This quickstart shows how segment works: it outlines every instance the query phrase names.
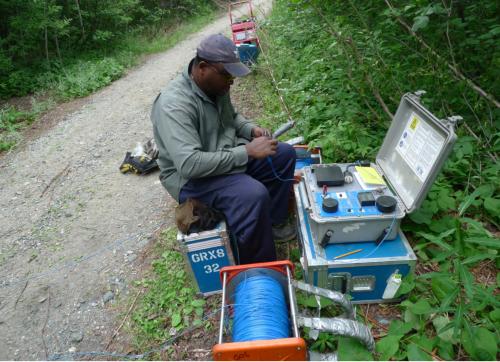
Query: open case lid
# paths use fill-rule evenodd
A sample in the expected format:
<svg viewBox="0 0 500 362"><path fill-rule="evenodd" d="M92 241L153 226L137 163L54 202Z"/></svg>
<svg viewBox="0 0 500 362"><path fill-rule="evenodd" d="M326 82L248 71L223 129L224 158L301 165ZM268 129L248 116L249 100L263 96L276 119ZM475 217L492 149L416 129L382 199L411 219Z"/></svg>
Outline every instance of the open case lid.
<svg viewBox="0 0 500 362"><path fill-rule="evenodd" d="M382 171L391 188L396 192L403 203L407 213L411 213L421 205L453 147L456 140L454 129L456 121L461 117L451 117L445 120L439 120L420 103L420 96L426 92L421 91L414 93L408 93L403 96L399 106L376 158L376 162Z"/></svg>

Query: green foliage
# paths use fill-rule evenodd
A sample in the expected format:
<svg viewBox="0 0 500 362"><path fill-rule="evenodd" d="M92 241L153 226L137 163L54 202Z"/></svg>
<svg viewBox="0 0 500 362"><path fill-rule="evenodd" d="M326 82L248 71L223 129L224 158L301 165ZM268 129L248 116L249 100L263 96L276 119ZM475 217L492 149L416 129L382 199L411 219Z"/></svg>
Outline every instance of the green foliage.
<svg viewBox="0 0 500 362"><path fill-rule="evenodd" d="M64 101L88 95L109 84L123 75L126 68L136 65L142 56L168 49L214 19L215 12L209 7L197 4L199 11L188 20L177 17L162 20L171 27L165 31L152 31L160 29L160 23L150 23L147 28L136 28L117 37L113 35L113 42L109 39L103 44L98 46L103 50L87 48L68 49L61 59L54 59L47 63L35 63L28 65L24 65L9 58L1 47L4 43L0 36L0 98L14 96L20 96L35 92L40 93L48 93L58 101ZM21 112L13 108L1 109L0 132L0 152L11 149L21 138L20 131L32 122L41 111L46 110L50 103L44 102L44 109L40 108L40 103L29 111ZM95 36L102 37L109 36L102 32Z"/></svg>
<svg viewBox="0 0 500 362"><path fill-rule="evenodd" d="M115 58L102 58L104 59L85 61L79 61L63 68L57 72L45 74L39 78L39 83L43 85L43 88L52 89L57 97L64 100L85 96L107 85L121 76L124 72L124 68Z"/></svg>
<svg viewBox="0 0 500 362"><path fill-rule="evenodd" d="M332 352L336 351L342 360L373 360L372 354L359 342L350 338L335 336L330 333L324 332L313 331L309 328L304 328L301 334L306 340L310 349L321 353L328 352ZM302 292L298 292L296 296L297 303L301 311L308 310L306 314L328 318L337 317L342 314L342 310L338 305L334 305L331 300L323 297L319 297ZM299 278L296 273L295 278Z"/></svg>
<svg viewBox="0 0 500 362"><path fill-rule="evenodd" d="M389 335L382 338L377 342L376 347L376 352L379 354L380 360L385 361L383 360L388 360L394 356L399 349L399 342L402 337L401 335Z"/></svg>
<svg viewBox="0 0 500 362"><path fill-rule="evenodd" d="M465 125L459 124L456 145L440 175L420 208L406 218L403 228L409 235L423 271L417 276L409 275L403 282L398 295L407 294L407 299L400 304L402 319L393 321L386 334L377 341L375 357L380 360L430 360L437 357L444 359L495 359L498 354L500 303L498 299L499 280L492 280L491 273L500 267L498 230L500 219L500 164L497 160L500 149L500 110L488 100L480 96L464 81L456 78L445 62L454 65L470 79L498 99L500 92L498 87L500 50L498 22L498 3L492 1L472 2L413 1L391 0L392 9L383 1L276 1L272 16L260 32L267 56L260 59L259 73L267 74L267 66L272 68L279 89L298 124L295 134L304 136L310 145L321 145L327 162L348 162L363 158L374 159L391 121L383 107L394 113L403 93L423 89L429 92L423 98L424 105L441 118L456 114L463 116ZM282 110L268 77L261 76L258 83L265 98L268 118L277 124L289 116ZM398 22L396 16L408 24L440 57L431 52ZM356 359L336 340L342 359ZM326 336L315 345L318 349L328 347ZM315 301L306 299L302 303L312 306Z"/></svg>
<svg viewBox="0 0 500 362"><path fill-rule="evenodd" d="M143 48L147 47L147 42L159 38L164 38L166 32L187 20L209 15L214 11L214 4L208 0L171 0L167 2L156 0L89 0L67 1L58 0L28 1L17 0L0 2L0 99L29 94L44 87L46 83L37 81L39 77L53 76L60 77L64 70L70 71L77 67L80 59L100 62L111 54L120 62L116 52L126 39L142 40L146 42ZM95 85L95 79L89 82Z"/></svg>
<svg viewBox="0 0 500 362"><path fill-rule="evenodd" d="M23 122L28 122L32 119L31 115L17 110L13 107L8 107L0 110L0 151L8 150L17 142L18 138L18 129L22 126Z"/></svg>
<svg viewBox="0 0 500 362"><path fill-rule="evenodd" d="M345 337L340 337L338 341L338 346L337 351L339 360L358 361L373 361L373 357L371 353L367 350L365 346L358 341L351 338Z"/></svg>
<svg viewBox="0 0 500 362"><path fill-rule="evenodd" d="M147 289L132 317L139 345L145 345L149 346L163 342L181 330L192 325L197 326L203 324L204 307L207 302L203 299L197 299L192 280L185 270L185 262L182 253L177 249L176 234L176 229L169 229L163 232L160 248L162 253L160 258L152 262L153 275L136 283L139 286Z"/></svg>
<svg viewBox="0 0 500 362"><path fill-rule="evenodd" d="M43 102L39 102L32 98L31 103L31 111L22 111L12 106L8 106L0 109L0 152L9 150L21 139L19 131L23 128L32 123L40 113L51 107L53 103L50 99Z"/></svg>
<svg viewBox="0 0 500 362"><path fill-rule="evenodd" d="M331 334L322 332L324 333L319 333L317 340L313 341L309 343L311 350L321 352L321 353L335 350L336 343L335 342L336 338Z"/></svg>

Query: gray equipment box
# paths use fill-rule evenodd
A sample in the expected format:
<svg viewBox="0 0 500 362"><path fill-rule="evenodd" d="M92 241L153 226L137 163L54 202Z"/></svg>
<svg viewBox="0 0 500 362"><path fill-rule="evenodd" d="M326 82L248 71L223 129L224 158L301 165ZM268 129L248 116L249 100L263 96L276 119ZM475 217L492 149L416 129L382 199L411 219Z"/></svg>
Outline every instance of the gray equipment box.
<svg viewBox="0 0 500 362"><path fill-rule="evenodd" d="M353 175L354 182L340 186L318 186L315 170L322 167L328 167L328 164L306 166L303 170L303 178L299 185L299 192L302 196L312 234L320 244L367 241L393 240L398 236L399 226L404 216L418 208L422 203L453 147L456 140L454 129L457 117L439 120L420 103L421 92L404 94L374 163L370 165L383 179L386 185L378 186L366 184L363 179L354 169L350 169ZM375 205L361 206L357 194L370 192L377 201L380 196L389 196L394 198L396 202L395 210L391 212L381 212ZM321 207L325 198L335 198L339 208L332 212L327 212ZM343 172L354 164L338 164Z"/></svg>
<svg viewBox="0 0 500 362"><path fill-rule="evenodd" d="M233 255L230 236L226 227L226 223L222 220L214 229L186 235L178 231L177 240L180 245L185 257L191 275L196 283L199 293L205 296L220 293L222 289L220 278L220 269L225 266L235 265L235 261Z"/></svg>

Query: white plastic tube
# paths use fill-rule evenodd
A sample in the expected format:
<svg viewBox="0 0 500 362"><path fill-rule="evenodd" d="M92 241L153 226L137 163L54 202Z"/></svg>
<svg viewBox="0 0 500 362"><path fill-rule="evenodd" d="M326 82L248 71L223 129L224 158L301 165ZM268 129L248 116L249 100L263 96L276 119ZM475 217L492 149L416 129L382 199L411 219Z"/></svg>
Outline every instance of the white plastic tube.
<svg viewBox="0 0 500 362"><path fill-rule="evenodd" d="M382 299L391 299L395 296L401 285L402 281L402 275L398 273L398 271L394 272L389 278L387 282L387 285L383 294Z"/></svg>

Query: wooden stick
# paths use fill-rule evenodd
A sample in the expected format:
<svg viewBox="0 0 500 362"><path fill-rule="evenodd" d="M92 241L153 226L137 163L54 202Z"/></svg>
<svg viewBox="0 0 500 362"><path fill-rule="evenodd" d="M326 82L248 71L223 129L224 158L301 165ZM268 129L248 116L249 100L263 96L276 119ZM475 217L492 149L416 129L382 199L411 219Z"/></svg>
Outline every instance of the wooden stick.
<svg viewBox="0 0 500 362"><path fill-rule="evenodd" d="M368 320L378 327L386 332L388 331L388 327L381 324L376 320L370 316L368 314L367 316Z"/></svg>
<svg viewBox="0 0 500 362"><path fill-rule="evenodd" d="M142 290L136 294L136 295L126 314L121 323L119 327L116 329L106 345L105 350L107 350L114 339L123 326L125 322L128 318L140 294L141 295L142 294Z"/></svg>
<svg viewBox="0 0 500 362"><path fill-rule="evenodd" d="M356 250L342 254L337 256L333 258L334 260L338 259L354 254L362 251L364 249L358 249Z"/></svg>
<svg viewBox="0 0 500 362"><path fill-rule="evenodd" d="M67 172L70 166L70 163L68 163L65 168L53 177L47 185L43 191L40 197L43 197L44 195L49 189L51 185L65 173Z"/></svg>
<svg viewBox="0 0 500 362"><path fill-rule="evenodd" d="M17 305L27 286L29 281L29 279L28 279L25 284L23 288L15 302L14 307L15 310L17 306ZM28 275L27 273L26 275Z"/></svg>
<svg viewBox="0 0 500 362"><path fill-rule="evenodd" d="M264 50L264 48L262 44L260 44L260 49L262 54L265 59L267 71L268 71L271 77L272 83L275 89L281 104L282 104L283 109L286 113L288 115L288 119L291 121L292 120L292 116L290 111L282 95L278 86L278 82L277 82L267 56ZM268 39L266 33L261 30L263 29L259 29L261 33L262 34Z"/></svg>
<svg viewBox="0 0 500 362"><path fill-rule="evenodd" d="M45 353L45 356L47 360L48 358L48 351L45 339L45 332L50 313L51 301L51 297L50 288L49 286L48 292L47 311L46 318L43 327L41 331L41 337Z"/></svg>

